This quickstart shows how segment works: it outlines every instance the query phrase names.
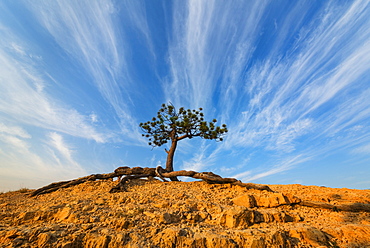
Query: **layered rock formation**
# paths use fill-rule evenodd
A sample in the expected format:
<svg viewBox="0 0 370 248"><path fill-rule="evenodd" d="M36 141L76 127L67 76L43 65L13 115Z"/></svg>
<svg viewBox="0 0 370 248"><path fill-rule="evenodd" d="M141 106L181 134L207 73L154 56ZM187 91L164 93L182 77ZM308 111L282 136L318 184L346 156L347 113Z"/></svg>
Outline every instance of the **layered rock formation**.
<svg viewBox="0 0 370 248"><path fill-rule="evenodd" d="M31 198L24 192L9 192L0 195L0 247L177 247L251 247L255 248L270 247L370 247L370 214L367 210L370 205L370 190L335 189L313 186L289 185L269 185L273 192L246 189L240 186L211 184L203 182L169 182L165 183L155 180L150 181L138 179L128 182L127 192L109 194L109 190L116 182L108 181L87 182L70 188L62 189L52 193Z"/></svg>

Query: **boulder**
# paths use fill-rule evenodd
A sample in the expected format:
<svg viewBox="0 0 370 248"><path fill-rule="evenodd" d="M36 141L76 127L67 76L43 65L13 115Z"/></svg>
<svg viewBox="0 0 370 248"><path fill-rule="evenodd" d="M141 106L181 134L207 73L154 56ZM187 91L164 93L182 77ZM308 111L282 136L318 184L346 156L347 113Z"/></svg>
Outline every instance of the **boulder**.
<svg viewBox="0 0 370 248"><path fill-rule="evenodd" d="M301 225L299 225L299 226L289 231L290 236L296 238L300 240L300 242L308 244L314 247L323 246L328 245L328 238L323 232L316 228L311 226Z"/></svg>
<svg viewBox="0 0 370 248"><path fill-rule="evenodd" d="M236 206L238 207L231 208L224 211L221 215L219 222L220 225L231 228L235 228L239 227L241 228L245 228L253 224L254 222L254 211L250 210L247 209L249 208L244 207Z"/></svg>

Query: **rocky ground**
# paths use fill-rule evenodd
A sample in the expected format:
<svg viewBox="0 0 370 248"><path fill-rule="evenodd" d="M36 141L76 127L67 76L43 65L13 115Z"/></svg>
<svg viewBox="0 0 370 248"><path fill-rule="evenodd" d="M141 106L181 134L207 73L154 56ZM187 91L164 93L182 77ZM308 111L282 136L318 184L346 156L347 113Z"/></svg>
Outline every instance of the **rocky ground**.
<svg viewBox="0 0 370 248"><path fill-rule="evenodd" d="M255 248L270 247L370 247L370 213L366 210L370 205L370 190L338 189L314 186L290 185L269 185L274 192L248 190L240 186L226 185L211 185L204 182L161 182L157 180L145 180L139 179L129 182L126 192L109 194L109 189L117 183L109 180L90 182L32 198L27 195L33 191L19 191L0 194L0 247L188 247L251 247ZM316 207L302 206L302 201L314 202ZM343 206L336 208L317 208L317 204L324 206ZM361 210L355 211L359 205Z"/></svg>

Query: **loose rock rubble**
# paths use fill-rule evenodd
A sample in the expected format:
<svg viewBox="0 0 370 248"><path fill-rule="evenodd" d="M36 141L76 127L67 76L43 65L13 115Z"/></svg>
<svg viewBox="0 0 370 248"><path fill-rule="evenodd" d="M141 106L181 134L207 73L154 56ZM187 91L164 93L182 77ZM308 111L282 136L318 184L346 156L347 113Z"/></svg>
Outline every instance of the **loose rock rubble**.
<svg viewBox="0 0 370 248"><path fill-rule="evenodd" d="M116 183L110 180L88 182L75 186L32 198L28 195L33 191L23 192L11 192L0 194L0 247L58 247L62 248L83 247L193 247L201 248L206 247L250 247L254 248L273 247L277 248L292 247L370 247L370 213L365 211L351 212L301 206L301 201L311 201L335 205L348 204L370 204L370 190L335 189L315 186L289 185L269 185L274 192L253 190L234 185L208 184L204 182L161 182L157 180L148 180L136 179L127 183L127 192L107 193Z"/></svg>

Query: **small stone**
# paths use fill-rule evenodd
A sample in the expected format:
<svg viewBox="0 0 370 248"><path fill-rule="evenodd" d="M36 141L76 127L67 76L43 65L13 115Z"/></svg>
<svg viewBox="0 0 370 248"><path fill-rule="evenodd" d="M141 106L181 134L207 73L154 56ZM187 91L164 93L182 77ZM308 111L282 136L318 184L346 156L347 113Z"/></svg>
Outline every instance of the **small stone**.
<svg viewBox="0 0 370 248"><path fill-rule="evenodd" d="M35 217L35 213L33 212L23 212L25 213L21 213L18 217L19 220L26 221L34 218Z"/></svg>
<svg viewBox="0 0 370 248"><path fill-rule="evenodd" d="M100 220L99 216L90 216L89 221L90 223L99 222Z"/></svg>
<svg viewBox="0 0 370 248"><path fill-rule="evenodd" d="M87 205L83 207L82 210L83 211L90 211L94 208L93 207L92 205Z"/></svg>
<svg viewBox="0 0 370 248"><path fill-rule="evenodd" d="M82 224L81 227L83 230L88 230L92 228L93 228L94 225L92 224Z"/></svg>
<svg viewBox="0 0 370 248"><path fill-rule="evenodd" d="M159 223L164 223L166 224L175 223L179 221L179 217L177 216L166 212L166 213L161 214L159 217Z"/></svg>
<svg viewBox="0 0 370 248"><path fill-rule="evenodd" d="M48 232L49 233L41 233L38 235L38 239L37 243L40 248L49 246L54 242L55 238L52 234Z"/></svg>
<svg viewBox="0 0 370 248"><path fill-rule="evenodd" d="M24 239L20 238L16 238L12 241L13 247L21 246L24 242Z"/></svg>
<svg viewBox="0 0 370 248"><path fill-rule="evenodd" d="M70 217L72 210L70 207L65 207L54 216L57 221L62 221L68 219Z"/></svg>
<svg viewBox="0 0 370 248"><path fill-rule="evenodd" d="M100 198L96 200L95 203L95 204L100 205L104 205L106 201L105 200L105 199Z"/></svg>
<svg viewBox="0 0 370 248"><path fill-rule="evenodd" d="M19 236L20 234L20 232L18 230L14 229L15 230L8 231L5 236L5 237L9 239L13 239Z"/></svg>
<svg viewBox="0 0 370 248"><path fill-rule="evenodd" d="M100 233L103 234L108 235L110 232L110 230L106 228L102 229L101 228Z"/></svg>
<svg viewBox="0 0 370 248"><path fill-rule="evenodd" d="M263 239L253 239L251 246L251 248L264 248L266 247L265 243Z"/></svg>

